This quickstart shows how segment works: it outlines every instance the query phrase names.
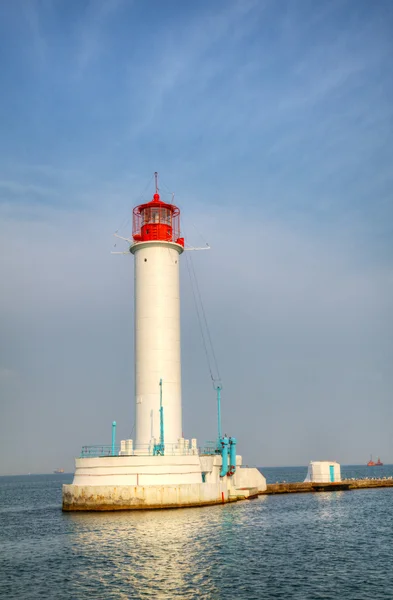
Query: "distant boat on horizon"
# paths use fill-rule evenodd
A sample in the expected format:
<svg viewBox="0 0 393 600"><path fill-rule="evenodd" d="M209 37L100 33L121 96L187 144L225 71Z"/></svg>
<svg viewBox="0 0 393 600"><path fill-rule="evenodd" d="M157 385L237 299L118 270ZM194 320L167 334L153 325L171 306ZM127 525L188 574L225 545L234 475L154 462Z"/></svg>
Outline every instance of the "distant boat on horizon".
<svg viewBox="0 0 393 600"><path fill-rule="evenodd" d="M53 473L57 474L61 474L65 472L64 469L60 468L58 468L54 470Z"/></svg>
<svg viewBox="0 0 393 600"><path fill-rule="evenodd" d="M380 459L380 457L378 457L377 462L374 462L372 459L372 455L370 455L370 460L367 464L367 466L383 466L383 464Z"/></svg>

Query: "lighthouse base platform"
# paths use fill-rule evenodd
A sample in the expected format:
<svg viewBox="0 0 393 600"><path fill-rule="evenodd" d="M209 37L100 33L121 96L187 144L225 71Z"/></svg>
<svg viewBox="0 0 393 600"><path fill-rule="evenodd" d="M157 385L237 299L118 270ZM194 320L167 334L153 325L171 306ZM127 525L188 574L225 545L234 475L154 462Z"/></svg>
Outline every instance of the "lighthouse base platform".
<svg viewBox="0 0 393 600"><path fill-rule="evenodd" d="M238 500L229 495L225 485L200 483L171 486L81 486L67 485L63 491L63 511L103 511L149 509L172 508L203 506Z"/></svg>
<svg viewBox="0 0 393 600"><path fill-rule="evenodd" d="M76 469L73 484L63 485L63 511L105 511L173 508L204 506L231 502L252 498L266 490L266 480L257 468L241 468L242 457L237 455L235 474L220 476L222 461L221 456L187 455L189 456L123 456L84 458L76 459Z"/></svg>

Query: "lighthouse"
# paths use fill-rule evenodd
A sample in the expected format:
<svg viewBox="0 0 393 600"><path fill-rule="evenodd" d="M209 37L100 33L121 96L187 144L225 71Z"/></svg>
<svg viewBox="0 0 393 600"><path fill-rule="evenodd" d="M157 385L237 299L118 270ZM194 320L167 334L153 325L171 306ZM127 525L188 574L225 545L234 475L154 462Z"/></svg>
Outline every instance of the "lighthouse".
<svg viewBox="0 0 393 600"><path fill-rule="evenodd" d="M135 263L134 276L134 325L135 349L135 451L143 451L163 436L167 448L176 444L182 437L180 314L179 259L184 250L184 238L180 237L180 211L177 206L161 201L158 186L158 176L155 172L155 192L151 201L135 207L133 211L133 243L130 248Z"/></svg>
<svg viewBox="0 0 393 600"><path fill-rule="evenodd" d="M209 505L231 502L254 496L266 489L266 480L256 468L242 468L242 457L237 454L237 438L221 434L221 385L217 386L218 421L217 440L198 445L196 438L184 439L182 423L180 306L179 265L181 255L191 248L185 248L180 229L180 209L172 203L163 202L160 198L157 173L155 173L155 190L151 201L136 206L133 210L132 239L115 235L129 244L128 251L115 253L134 257L135 437L116 442L116 420L112 424L112 443L83 446L80 454L75 460L75 472L72 484L63 484L63 511L139 510ZM111 399L115 418L116 404L115 399Z"/></svg>

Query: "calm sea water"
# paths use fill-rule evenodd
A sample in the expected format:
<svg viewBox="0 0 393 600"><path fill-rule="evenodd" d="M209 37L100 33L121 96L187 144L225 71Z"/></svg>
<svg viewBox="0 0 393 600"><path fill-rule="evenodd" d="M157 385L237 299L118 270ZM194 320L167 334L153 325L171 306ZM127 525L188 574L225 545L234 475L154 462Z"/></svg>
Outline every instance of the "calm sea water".
<svg viewBox="0 0 393 600"><path fill-rule="evenodd" d="M207 508L113 513L61 513L61 485L72 481L72 475L43 475L39 476L0 477L0 597L11 600L36 599L204 599L208 600L333 599L368 600L393 599L393 488L342 492L260 497L256 500ZM307 468L268 468L262 469L269 482L304 480ZM393 475L393 465L374 470L363 467L342 467L343 475L362 477L379 473L383 476Z"/></svg>

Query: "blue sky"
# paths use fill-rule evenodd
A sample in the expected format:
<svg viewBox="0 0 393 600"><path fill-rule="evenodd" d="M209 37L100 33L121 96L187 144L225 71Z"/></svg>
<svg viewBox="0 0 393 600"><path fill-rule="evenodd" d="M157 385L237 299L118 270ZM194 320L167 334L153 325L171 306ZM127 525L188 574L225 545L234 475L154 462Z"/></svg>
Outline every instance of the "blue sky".
<svg viewBox="0 0 393 600"><path fill-rule="evenodd" d="M393 4L389 1L233 1L30 0L0 4L0 203L2 262L0 385L4 448L17 438L25 440L18 455L1 452L0 472L46 471L60 463L72 469L72 457L82 443L102 442L114 417L122 424L124 437L132 419L132 261L109 255L115 229L129 235L131 207L152 194L151 173L159 170L164 194L173 190L182 210L184 229L191 244L211 243L211 252L194 255L224 381L227 427L238 428L243 454L256 464L304 464L317 456L361 463L372 451L393 462L393 447L388 424L393 417L392 386L392 228ZM183 390L185 427L188 437L210 438L214 433L214 408L186 272L183 267ZM327 411L336 416L338 432L335 438L325 423ZM55 449L49 458L44 446Z"/></svg>

